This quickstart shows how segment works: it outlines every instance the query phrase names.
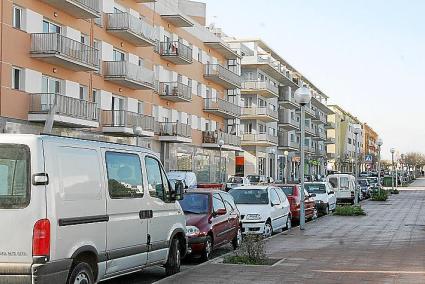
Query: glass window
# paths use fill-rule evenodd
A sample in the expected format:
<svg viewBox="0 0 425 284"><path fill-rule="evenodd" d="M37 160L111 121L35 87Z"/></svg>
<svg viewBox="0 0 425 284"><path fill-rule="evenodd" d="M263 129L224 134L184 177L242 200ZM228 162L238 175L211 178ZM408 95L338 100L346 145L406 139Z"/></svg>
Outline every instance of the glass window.
<svg viewBox="0 0 425 284"><path fill-rule="evenodd" d="M270 191L270 195L271 203L274 203L272 204L276 205L281 203L277 193L274 189L271 189Z"/></svg>
<svg viewBox="0 0 425 284"><path fill-rule="evenodd" d="M348 177L341 177L340 180L340 186L341 188L345 188L348 189L349 187L349 181Z"/></svg>
<svg viewBox="0 0 425 284"><path fill-rule="evenodd" d="M225 209L225 206L223 201L220 195L218 194L213 194L213 211L216 212L220 209Z"/></svg>
<svg viewBox="0 0 425 284"><path fill-rule="evenodd" d="M113 199L126 198L138 198L143 197L144 191L141 166L139 156L135 154L112 152L106 152L106 158L109 194Z"/></svg>
<svg viewBox="0 0 425 284"><path fill-rule="evenodd" d="M60 34L61 32L61 27L46 20L43 20L43 33L56 33Z"/></svg>
<svg viewBox="0 0 425 284"><path fill-rule="evenodd" d="M12 88L16 90L21 90L22 88L22 69L15 67L13 67L12 70Z"/></svg>
<svg viewBox="0 0 425 284"><path fill-rule="evenodd" d="M330 177L332 178L329 178L329 182L333 188L337 188L338 186L338 178L334 177Z"/></svg>
<svg viewBox="0 0 425 284"><path fill-rule="evenodd" d="M22 8L15 6L13 8L13 27L18 29L22 29L22 22L23 12Z"/></svg>
<svg viewBox="0 0 425 284"><path fill-rule="evenodd" d="M113 52L113 61L125 61L125 53L122 52L118 50L114 49Z"/></svg>
<svg viewBox="0 0 425 284"><path fill-rule="evenodd" d="M294 194L294 187L292 186L284 186L280 187L285 194L286 196L290 196Z"/></svg>
<svg viewBox="0 0 425 284"><path fill-rule="evenodd" d="M30 195L29 176L30 168L29 164L30 160L30 151L27 146L21 145L2 144L0 147L0 209L10 209L26 207L29 203L30 199Z"/></svg>
<svg viewBox="0 0 425 284"><path fill-rule="evenodd" d="M190 214L207 214L209 211L209 194L193 193L187 193L186 195L185 193L183 200L179 201L180 204L184 212Z"/></svg>
<svg viewBox="0 0 425 284"><path fill-rule="evenodd" d="M269 202L268 193L267 189L231 189L229 192L232 196L234 198L235 204L268 204Z"/></svg>
<svg viewBox="0 0 425 284"><path fill-rule="evenodd" d="M169 192L168 181L162 169L158 160L152 157L147 156L145 159L148 183L148 189L151 196L164 200L166 196Z"/></svg>
<svg viewBox="0 0 425 284"><path fill-rule="evenodd" d="M226 193L222 192L224 193L220 193L221 196L225 204L227 210L230 212L234 211L236 208L236 206L233 198L230 194Z"/></svg>
<svg viewBox="0 0 425 284"><path fill-rule="evenodd" d="M305 187L308 193L316 193L321 194L326 193L326 185L324 184L305 184Z"/></svg>

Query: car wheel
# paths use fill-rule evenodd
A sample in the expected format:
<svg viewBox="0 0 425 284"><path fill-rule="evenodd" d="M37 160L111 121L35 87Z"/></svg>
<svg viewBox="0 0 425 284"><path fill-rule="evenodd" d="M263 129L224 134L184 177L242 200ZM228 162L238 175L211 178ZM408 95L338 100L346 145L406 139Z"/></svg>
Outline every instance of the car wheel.
<svg viewBox="0 0 425 284"><path fill-rule="evenodd" d="M265 224L263 236L266 238L270 237L271 235L272 237L273 229L270 221L267 221Z"/></svg>
<svg viewBox="0 0 425 284"><path fill-rule="evenodd" d="M90 265L84 262L80 262L75 265L72 269L70 274L68 278L67 284L94 284L94 277L92 269Z"/></svg>
<svg viewBox="0 0 425 284"><path fill-rule="evenodd" d="M178 239L173 239L171 245L169 253L167 262L165 265L166 275L169 276L177 273L180 272L181 262L181 255L179 241Z"/></svg>
<svg viewBox="0 0 425 284"><path fill-rule="evenodd" d="M286 230L290 230L292 227L292 219L291 215L288 215L286 225Z"/></svg>
<svg viewBox="0 0 425 284"><path fill-rule="evenodd" d="M325 215L328 215L330 210L329 209L329 205L327 205L325 209Z"/></svg>
<svg viewBox="0 0 425 284"><path fill-rule="evenodd" d="M232 241L232 245L234 250L235 250L240 247L240 246L242 242L242 232L240 227L238 227L237 233L235 237Z"/></svg>
<svg viewBox="0 0 425 284"><path fill-rule="evenodd" d="M213 245L212 240L210 236L207 236L206 238L205 247L201 255L201 260L204 261L208 261L210 257L213 247Z"/></svg>
<svg viewBox="0 0 425 284"><path fill-rule="evenodd" d="M316 208L314 208L312 218L312 220L314 220L318 218L318 212Z"/></svg>

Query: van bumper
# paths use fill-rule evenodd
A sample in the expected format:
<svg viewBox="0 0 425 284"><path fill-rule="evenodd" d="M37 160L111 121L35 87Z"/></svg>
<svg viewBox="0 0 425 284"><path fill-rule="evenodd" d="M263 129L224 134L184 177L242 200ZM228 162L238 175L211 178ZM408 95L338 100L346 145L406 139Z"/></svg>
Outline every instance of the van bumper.
<svg viewBox="0 0 425 284"><path fill-rule="evenodd" d="M0 283L13 284L34 284L65 283L67 279L72 263L72 259L64 259L64 260L48 262L43 264L34 264L12 263L0 263Z"/></svg>

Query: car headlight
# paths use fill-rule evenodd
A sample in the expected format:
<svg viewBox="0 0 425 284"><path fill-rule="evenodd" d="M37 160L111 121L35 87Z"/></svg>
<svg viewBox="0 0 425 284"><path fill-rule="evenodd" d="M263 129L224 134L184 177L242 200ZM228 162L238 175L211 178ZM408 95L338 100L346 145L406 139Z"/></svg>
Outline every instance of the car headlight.
<svg viewBox="0 0 425 284"><path fill-rule="evenodd" d="M186 227L187 233L186 232L187 236L192 236L199 235L200 233L199 227L198 229L196 226L188 226Z"/></svg>
<svg viewBox="0 0 425 284"><path fill-rule="evenodd" d="M321 200L316 200L316 203L325 203Z"/></svg>
<svg viewBox="0 0 425 284"><path fill-rule="evenodd" d="M246 216L246 220L261 220L261 215L259 214L249 214Z"/></svg>

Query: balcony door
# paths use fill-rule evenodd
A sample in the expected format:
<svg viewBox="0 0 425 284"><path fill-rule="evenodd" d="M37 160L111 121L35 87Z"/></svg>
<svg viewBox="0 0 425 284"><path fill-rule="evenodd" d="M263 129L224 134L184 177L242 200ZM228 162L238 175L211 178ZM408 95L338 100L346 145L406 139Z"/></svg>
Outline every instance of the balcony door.
<svg viewBox="0 0 425 284"><path fill-rule="evenodd" d="M119 50L115 49L113 51L113 61L125 61L125 53Z"/></svg>
<svg viewBox="0 0 425 284"><path fill-rule="evenodd" d="M46 111L50 109L51 105L54 103L55 95L57 95L61 94L62 86L62 81L56 78L51 77L43 75L42 78L42 93L40 97L41 101L40 103L41 109L42 111Z"/></svg>
<svg viewBox="0 0 425 284"><path fill-rule="evenodd" d="M61 28L60 26L49 21L45 20L43 20L43 33L56 33L61 34L62 29Z"/></svg>
<svg viewBox="0 0 425 284"><path fill-rule="evenodd" d="M125 103L124 98L117 96L112 96L112 102L111 106L112 114L112 125L117 126L124 126L125 124L125 112L124 114L125 107Z"/></svg>

